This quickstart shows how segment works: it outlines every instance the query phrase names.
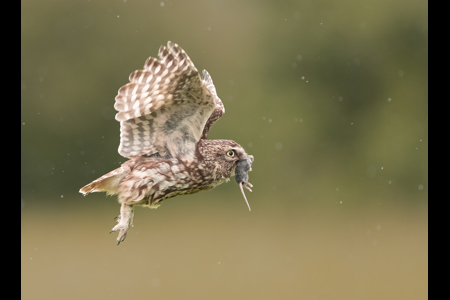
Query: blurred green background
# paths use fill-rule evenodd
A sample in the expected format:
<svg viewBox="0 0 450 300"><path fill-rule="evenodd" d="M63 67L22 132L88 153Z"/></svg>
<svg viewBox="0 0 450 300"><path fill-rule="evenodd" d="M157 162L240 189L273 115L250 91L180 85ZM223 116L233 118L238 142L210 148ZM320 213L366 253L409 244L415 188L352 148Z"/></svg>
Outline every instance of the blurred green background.
<svg viewBox="0 0 450 300"><path fill-rule="evenodd" d="M23 0L21 8L21 233L22 299L426 299L428 288L428 1L403 0L231 1L79 1ZM165 45L168 40L178 43L189 55L199 70L208 69L227 112L212 128L209 139L234 139L256 157L250 177L254 193L246 193L253 210L249 213L235 181L207 192L170 199L157 210L137 209L133 227L124 243L117 247L114 234L108 235L119 209L116 198L97 193L84 197L78 193L79 188L115 168L126 160L117 153L119 142L119 123L114 120L114 97L131 72L142 67L148 56L156 56L160 45Z"/></svg>

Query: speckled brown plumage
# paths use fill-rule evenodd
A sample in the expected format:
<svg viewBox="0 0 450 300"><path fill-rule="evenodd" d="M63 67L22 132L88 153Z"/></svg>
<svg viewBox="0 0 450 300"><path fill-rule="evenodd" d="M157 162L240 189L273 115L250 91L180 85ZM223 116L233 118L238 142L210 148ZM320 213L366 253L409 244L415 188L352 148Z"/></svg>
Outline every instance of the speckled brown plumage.
<svg viewBox="0 0 450 300"><path fill-rule="evenodd" d="M247 154L239 144L230 140L206 140L210 127L224 114L223 102L218 97L210 75L204 69L202 78L187 54L178 45L168 42L167 48L162 46L159 51L160 60L150 57L146 62L143 70L137 70L130 75L130 83L120 88L116 100L115 108L118 112L116 118L121 124L121 137L119 152L122 156L129 158L121 167L106 174L80 189L84 196L91 192L105 192L109 194L117 194L121 209L116 225L111 232L119 231L118 244L124 240L132 223L134 205L156 208L166 199L180 195L190 194L211 189L229 180L238 168L238 183L250 189L247 175L254 157Z"/></svg>

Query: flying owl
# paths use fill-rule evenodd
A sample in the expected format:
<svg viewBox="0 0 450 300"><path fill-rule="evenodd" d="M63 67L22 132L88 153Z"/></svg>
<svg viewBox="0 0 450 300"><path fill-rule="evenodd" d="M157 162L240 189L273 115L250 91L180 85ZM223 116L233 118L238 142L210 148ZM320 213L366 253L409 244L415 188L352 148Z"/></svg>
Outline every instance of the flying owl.
<svg viewBox="0 0 450 300"><path fill-rule="evenodd" d="M207 71L203 70L202 77L184 50L169 41L166 47L161 45L158 55L160 59L149 57L145 63L144 69L133 72L129 77L130 82L120 88L115 99L116 120L120 122L120 137L119 154L129 159L118 168L97 179L80 189L80 193L86 195L92 192L105 192L110 195L118 194L118 200L121 205L120 215L116 217L116 223L111 232L118 232L118 244L124 241L133 220L133 210L135 206L159 207L163 200L180 195L190 194L208 190L230 180L230 177L235 176L249 209L250 207L244 193L243 186L250 190L252 186L248 181L248 176L254 157L246 153L242 146L231 140L208 140L207 135L212 125L222 116L225 111L222 101L218 98L214 84Z"/></svg>

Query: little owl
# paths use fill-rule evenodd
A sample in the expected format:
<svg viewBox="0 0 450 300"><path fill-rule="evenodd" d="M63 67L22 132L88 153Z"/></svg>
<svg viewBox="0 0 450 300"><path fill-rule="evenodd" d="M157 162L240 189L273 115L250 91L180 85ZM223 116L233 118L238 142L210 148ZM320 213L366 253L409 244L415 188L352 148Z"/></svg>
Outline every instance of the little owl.
<svg viewBox="0 0 450 300"><path fill-rule="evenodd" d="M218 98L214 84L207 71L203 70L202 77L184 50L169 41L167 47L161 46L158 55L160 59L148 57L143 70L134 71L129 77L130 82L120 88L115 99L116 120L120 122L120 137L119 154L129 159L118 168L97 179L79 190L84 196L92 192L105 192L110 195L118 194L118 200L121 205L120 215L116 217L116 223L111 232L119 232L117 240L119 244L124 241L133 219L133 208L138 205L157 208L163 200L179 195L191 194L211 189L227 181L234 175L250 210L242 186L251 191L252 186L248 181L248 172L254 159L252 155L248 155L239 144L231 140L206 140L211 127L222 115L225 111L222 101Z"/></svg>

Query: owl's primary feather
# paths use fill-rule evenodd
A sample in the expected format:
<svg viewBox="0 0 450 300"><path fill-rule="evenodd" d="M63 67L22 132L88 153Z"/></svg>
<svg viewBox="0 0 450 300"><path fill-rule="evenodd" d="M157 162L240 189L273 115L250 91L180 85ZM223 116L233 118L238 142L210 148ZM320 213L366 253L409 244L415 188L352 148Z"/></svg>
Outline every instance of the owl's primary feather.
<svg viewBox="0 0 450 300"><path fill-rule="evenodd" d="M139 205L157 208L163 200L179 195L195 193L213 188L218 185L229 180L234 174L239 161L238 173L240 186L249 179L242 173L247 173L253 161L253 156L247 154L239 144L230 140L206 140L211 127L225 112L222 101L218 98L214 84L208 72L204 70L201 77L188 55L176 44L168 43L167 47L162 46L159 51L159 60L151 57L146 61L143 70L137 70L130 75L129 83L120 88L114 106L117 111L116 120L120 121L120 139L119 154L130 159L117 168L80 189L84 196L91 192L105 192L109 194L118 194L121 212L117 219L117 224L111 231L119 231L118 244L124 240L132 223L134 206Z"/></svg>

